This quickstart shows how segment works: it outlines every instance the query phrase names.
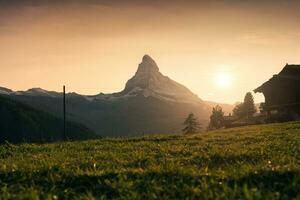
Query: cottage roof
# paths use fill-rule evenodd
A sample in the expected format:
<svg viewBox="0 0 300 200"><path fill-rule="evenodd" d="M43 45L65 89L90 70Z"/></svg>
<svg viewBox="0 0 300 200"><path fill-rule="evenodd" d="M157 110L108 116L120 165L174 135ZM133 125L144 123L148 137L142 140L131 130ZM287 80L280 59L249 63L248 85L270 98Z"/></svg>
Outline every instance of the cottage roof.
<svg viewBox="0 0 300 200"><path fill-rule="evenodd" d="M264 88L265 88L271 85L271 83L275 80L280 80L280 79L284 80L289 79L287 80L299 81L300 83L300 65L292 65L286 64L285 66L279 74L275 75L270 79L266 82L264 83L259 87L254 90L255 94L257 92L263 92Z"/></svg>
<svg viewBox="0 0 300 200"><path fill-rule="evenodd" d="M280 75L285 75L296 76L300 77L300 65L292 65L286 64L286 65L279 74Z"/></svg>

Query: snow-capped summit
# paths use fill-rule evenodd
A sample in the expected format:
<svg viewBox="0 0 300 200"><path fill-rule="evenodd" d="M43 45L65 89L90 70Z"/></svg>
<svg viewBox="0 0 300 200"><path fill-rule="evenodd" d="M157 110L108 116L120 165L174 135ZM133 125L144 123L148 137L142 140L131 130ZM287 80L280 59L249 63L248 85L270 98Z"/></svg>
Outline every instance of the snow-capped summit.
<svg viewBox="0 0 300 200"><path fill-rule="evenodd" d="M172 80L168 77L163 75L159 70L159 68L156 63L149 55L144 55L142 61L138 67L138 69L134 76L126 83L125 89L118 94L125 95L132 94L132 93L136 94L137 91L146 97L152 96L161 99L179 102L192 103L202 101L186 87Z"/></svg>
<svg viewBox="0 0 300 200"><path fill-rule="evenodd" d="M35 96L42 96L53 97L57 97L61 96L59 92L52 91L48 91L44 89L40 88L33 88L29 89L25 91L18 91L13 93L17 95Z"/></svg>
<svg viewBox="0 0 300 200"><path fill-rule="evenodd" d="M8 95L12 93L13 91L9 89L2 87L0 87L0 94L3 94Z"/></svg>
<svg viewBox="0 0 300 200"><path fill-rule="evenodd" d="M28 94L40 94L38 95L43 94L48 94L48 91L45 90L41 88L32 88L30 89L26 91L24 91Z"/></svg>
<svg viewBox="0 0 300 200"><path fill-rule="evenodd" d="M13 91L13 90L2 87L0 87L0 94L5 95L15 95L32 96L36 96L57 97L61 96L61 93L53 91L48 91L41 88L32 88L25 91Z"/></svg>

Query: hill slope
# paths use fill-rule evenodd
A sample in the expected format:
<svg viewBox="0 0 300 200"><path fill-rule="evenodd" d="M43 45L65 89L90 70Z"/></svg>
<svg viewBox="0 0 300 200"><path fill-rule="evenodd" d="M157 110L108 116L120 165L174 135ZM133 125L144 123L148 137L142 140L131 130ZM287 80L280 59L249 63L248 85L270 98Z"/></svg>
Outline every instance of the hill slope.
<svg viewBox="0 0 300 200"><path fill-rule="evenodd" d="M0 143L6 140L12 142L47 142L59 140L63 139L63 122L62 120L47 113L39 110L35 109L6 97L0 96ZM83 126L76 123L67 122L68 139L83 139L94 138L95 134L90 130Z"/></svg>
<svg viewBox="0 0 300 200"><path fill-rule="evenodd" d="M300 122L293 123L262 125L230 129L189 136L153 136L128 139L118 139L78 142L57 143L41 145L0 145L0 186L1 190L0 199L11 198L40 198L91 199L95 197L99 199L289 199L300 199Z"/></svg>

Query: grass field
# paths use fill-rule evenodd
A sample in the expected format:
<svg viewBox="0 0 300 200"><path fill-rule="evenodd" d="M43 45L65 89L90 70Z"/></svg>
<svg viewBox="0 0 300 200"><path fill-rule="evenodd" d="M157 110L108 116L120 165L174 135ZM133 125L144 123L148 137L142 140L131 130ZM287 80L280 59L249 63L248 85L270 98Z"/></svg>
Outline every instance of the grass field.
<svg viewBox="0 0 300 200"><path fill-rule="evenodd" d="M19 145L5 144L0 146L0 199L294 199L300 199L300 122L254 126L223 130L188 136L154 136L126 139L107 139L91 141L58 143L37 145L38 144L23 144Z"/></svg>

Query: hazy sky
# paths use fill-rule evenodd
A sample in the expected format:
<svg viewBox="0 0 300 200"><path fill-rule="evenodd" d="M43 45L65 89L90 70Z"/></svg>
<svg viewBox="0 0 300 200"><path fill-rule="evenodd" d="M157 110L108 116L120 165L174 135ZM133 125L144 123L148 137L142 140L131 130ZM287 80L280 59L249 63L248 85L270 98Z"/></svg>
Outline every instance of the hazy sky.
<svg viewBox="0 0 300 200"><path fill-rule="evenodd" d="M188 87L202 99L231 103L242 100L245 93L254 89L267 80L274 74L278 73L286 63L300 63L300 1L242 0L196 1L180 0L115 0L90 0L52 0L46 1L6 0L0 0L0 85L16 90L24 90L34 87L41 87L48 90L60 90L62 85L66 83L68 90L84 94L96 94L100 92L107 93L121 91L124 87L126 82L135 72L144 54L148 54L154 58L159 66L162 73ZM262 96L258 95L255 100L262 101Z"/></svg>

